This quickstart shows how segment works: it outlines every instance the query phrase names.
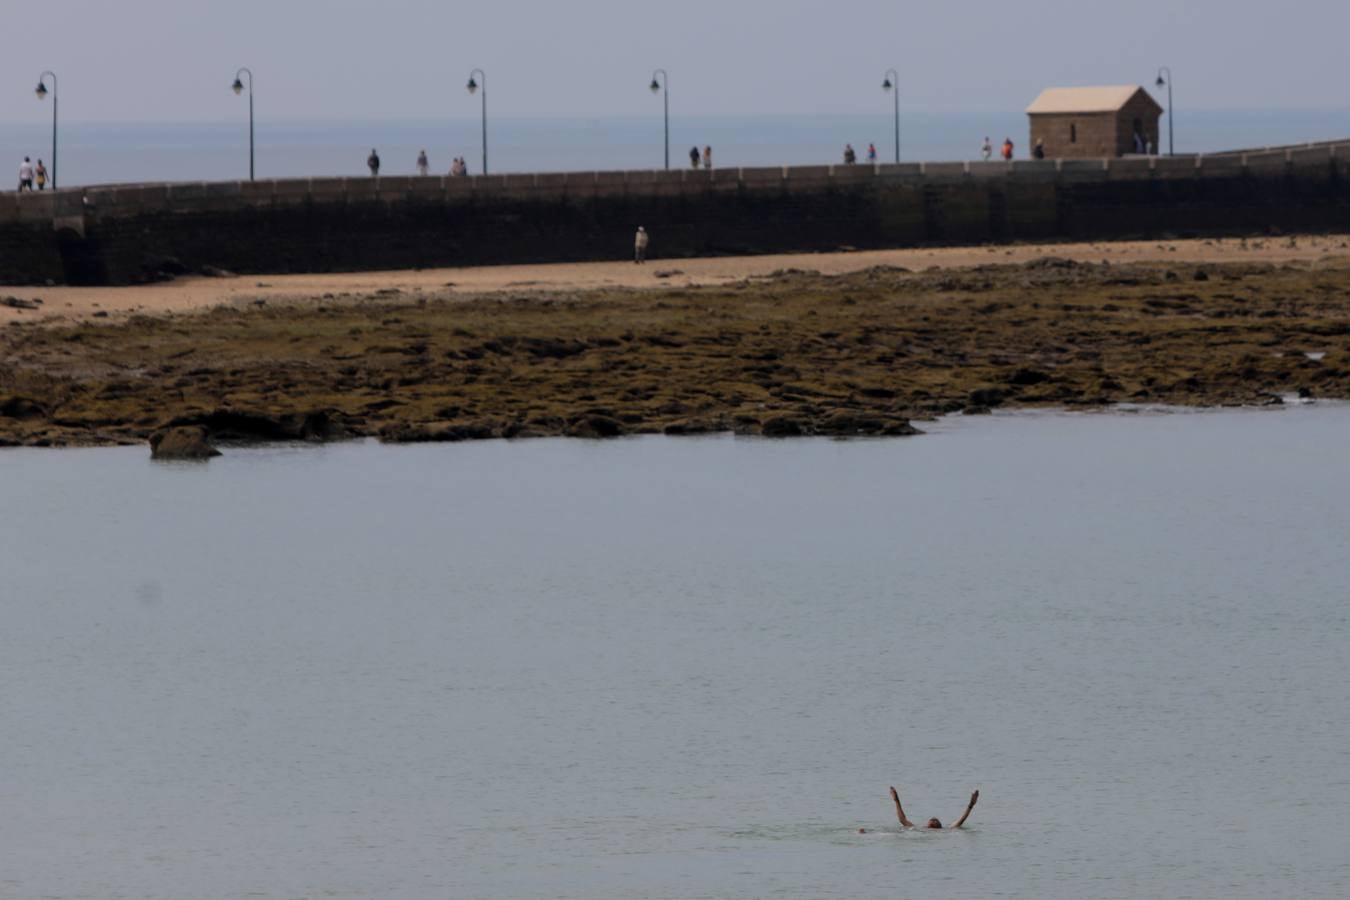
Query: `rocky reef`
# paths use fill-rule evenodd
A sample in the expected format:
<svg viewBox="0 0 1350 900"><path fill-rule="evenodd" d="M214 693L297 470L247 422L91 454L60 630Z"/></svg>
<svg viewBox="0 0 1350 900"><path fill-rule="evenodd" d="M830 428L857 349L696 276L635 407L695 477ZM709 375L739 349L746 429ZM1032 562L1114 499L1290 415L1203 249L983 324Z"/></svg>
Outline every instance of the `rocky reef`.
<svg viewBox="0 0 1350 900"><path fill-rule="evenodd" d="M560 435L598 439L645 433L863 436L914 435L914 421L961 410L972 414L1009 406L1083 406L1122 403L1231 405L1279 403L1281 395L1350 398L1350 265L1333 260L1304 266L1086 264L1046 257L1027 264L922 272L885 267L837 277L795 270L717 287L409 298L385 292L346 301L329 298L78 325L13 324L0 331L0 444L46 446L140 443L166 428L195 427L211 442L339 439L370 435L392 442L451 441Z"/></svg>

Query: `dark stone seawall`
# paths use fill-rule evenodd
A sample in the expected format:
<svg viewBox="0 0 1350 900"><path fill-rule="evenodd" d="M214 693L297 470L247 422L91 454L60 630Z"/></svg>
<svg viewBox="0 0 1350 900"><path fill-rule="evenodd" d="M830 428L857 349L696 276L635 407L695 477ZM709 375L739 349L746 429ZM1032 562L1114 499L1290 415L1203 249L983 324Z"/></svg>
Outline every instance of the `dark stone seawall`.
<svg viewBox="0 0 1350 900"><path fill-rule="evenodd" d="M1005 241L1249 234L1350 229L1350 142L1244 154L1150 159L932 164L504 175L460 178L325 179L105 187L0 197L0 283L125 284L211 266L245 274L627 259L637 224L652 232L652 259Z"/></svg>

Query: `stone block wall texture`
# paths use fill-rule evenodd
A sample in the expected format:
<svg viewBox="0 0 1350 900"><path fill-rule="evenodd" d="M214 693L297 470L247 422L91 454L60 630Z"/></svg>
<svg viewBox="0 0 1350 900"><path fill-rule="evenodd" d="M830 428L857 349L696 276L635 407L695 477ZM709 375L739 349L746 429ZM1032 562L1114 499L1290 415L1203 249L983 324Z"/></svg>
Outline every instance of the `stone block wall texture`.
<svg viewBox="0 0 1350 900"><path fill-rule="evenodd" d="M1064 113L1060 114L1038 114L1030 117L1030 142L1027 149L1028 156L1038 140L1043 142L1047 158L1099 158L1116 156L1116 137L1117 125L1115 113Z"/></svg>
<svg viewBox="0 0 1350 900"><path fill-rule="evenodd" d="M1145 95L1139 93L1118 111L1094 113L1043 113L1030 115L1030 143L1027 149L1028 156L1038 139L1043 142L1047 158L1098 159L1106 157L1118 157L1135 152L1133 138L1137 121L1146 140L1158 148L1160 115Z"/></svg>
<svg viewBox="0 0 1350 900"><path fill-rule="evenodd" d="M1118 160L1108 159L783 168L519 174L453 178L332 179L131 186L0 196L0 283L128 284L156 277L161 272L194 272L209 266L241 273L319 272L629 258L637 224L651 232L650 259L986 242L1251 234L1283 230L1350 230L1350 142L1229 155Z"/></svg>

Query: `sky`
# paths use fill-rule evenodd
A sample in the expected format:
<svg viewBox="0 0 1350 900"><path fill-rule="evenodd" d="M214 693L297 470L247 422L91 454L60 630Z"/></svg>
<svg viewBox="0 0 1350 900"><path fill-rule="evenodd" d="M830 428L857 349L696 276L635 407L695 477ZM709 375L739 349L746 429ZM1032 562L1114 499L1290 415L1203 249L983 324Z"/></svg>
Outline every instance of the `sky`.
<svg viewBox="0 0 1350 900"><path fill-rule="evenodd" d="M215 122L246 117L246 101L228 90L240 65L254 72L258 121L472 118L480 108L464 87L472 67L485 69L492 116L585 118L659 115L661 100L647 89L655 67L669 70L671 115L708 116L863 114L891 108L879 86L888 67L899 70L902 108L914 112L1022 110L1045 85L1152 84L1160 65L1171 67L1177 104L1195 109L1344 108L1350 105L1345 79L1335 75L1350 26L1350 3L1343 0L1175 0L1150 3L1089 0L971 0L922 4L892 0L680 0L664 3L610 0L482 0L473 3L436 0L0 0L8 40L0 62L0 125L50 121L50 98L40 103L33 94L39 72L51 68L59 77L60 117L67 122Z"/></svg>

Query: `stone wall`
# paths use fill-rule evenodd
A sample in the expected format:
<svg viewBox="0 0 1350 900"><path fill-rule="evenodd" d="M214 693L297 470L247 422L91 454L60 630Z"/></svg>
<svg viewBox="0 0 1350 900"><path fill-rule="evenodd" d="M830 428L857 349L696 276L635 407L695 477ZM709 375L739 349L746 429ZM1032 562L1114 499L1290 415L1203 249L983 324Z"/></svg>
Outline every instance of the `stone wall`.
<svg viewBox="0 0 1350 900"><path fill-rule="evenodd" d="M1037 114L1030 116L1030 137L1029 154L1038 140L1043 141L1046 158L1071 158L1076 159L1113 157L1119 155L1116 151L1117 137L1117 122L1115 113L1104 112L1091 114L1071 113Z"/></svg>
<svg viewBox="0 0 1350 900"><path fill-rule="evenodd" d="M632 233L640 223L652 234L652 259L1018 240L1149 237L1164 234L1235 234L1350 228L1350 142L1240 154L1188 157L692 170L517 174L470 177L352 178L124 186L0 196L0 283L120 284L215 266L244 274L624 259L631 255Z"/></svg>
<svg viewBox="0 0 1350 900"><path fill-rule="evenodd" d="M1134 145L1135 121L1139 120L1146 144L1151 143L1153 147L1161 149L1159 126L1161 115L1159 108L1150 96L1140 91L1118 112L1115 156L1119 156L1136 152Z"/></svg>

